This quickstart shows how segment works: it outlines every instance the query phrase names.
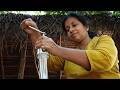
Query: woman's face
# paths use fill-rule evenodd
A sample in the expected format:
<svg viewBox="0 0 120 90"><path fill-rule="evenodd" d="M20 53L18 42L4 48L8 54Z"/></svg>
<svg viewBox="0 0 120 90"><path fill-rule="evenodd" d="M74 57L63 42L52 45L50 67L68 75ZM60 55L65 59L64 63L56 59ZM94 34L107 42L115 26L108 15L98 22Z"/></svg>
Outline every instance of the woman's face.
<svg viewBox="0 0 120 90"><path fill-rule="evenodd" d="M88 33L87 32L87 27L82 24L77 18L73 17L69 17L65 22L65 28L67 31L69 39L76 42L80 42L86 37Z"/></svg>

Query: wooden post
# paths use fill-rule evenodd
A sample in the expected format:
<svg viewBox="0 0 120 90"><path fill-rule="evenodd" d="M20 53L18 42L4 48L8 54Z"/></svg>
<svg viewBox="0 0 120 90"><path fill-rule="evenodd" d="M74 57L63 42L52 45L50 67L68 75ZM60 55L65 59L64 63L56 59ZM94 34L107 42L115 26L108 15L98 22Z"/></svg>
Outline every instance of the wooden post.
<svg viewBox="0 0 120 90"><path fill-rule="evenodd" d="M24 79L24 73L26 60L26 56L27 46L27 39L24 44L24 46L21 51L21 56L19 70L18 75L18 79Z"/></svg>
<svg viewBox="0 0 120 90"><path fill-rule="evenodd" d="M4 68L3 57L2 53L3 47L3 39L0 41L2 42L0 46L1 46L0 51L1 63L2 76L2 79L5 79L5 73Z"/></svg>

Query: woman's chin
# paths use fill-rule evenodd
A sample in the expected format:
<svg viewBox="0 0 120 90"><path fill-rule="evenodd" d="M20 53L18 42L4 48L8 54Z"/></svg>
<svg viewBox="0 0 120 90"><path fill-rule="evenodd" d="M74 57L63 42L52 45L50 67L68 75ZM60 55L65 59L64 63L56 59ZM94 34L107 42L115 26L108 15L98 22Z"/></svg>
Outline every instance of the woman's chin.
<svg viewBox="0 0 120 90"><path fill-rule="evenodd" d="M77 38L70 38L71 41L77 42L81 41Z"/></svg>

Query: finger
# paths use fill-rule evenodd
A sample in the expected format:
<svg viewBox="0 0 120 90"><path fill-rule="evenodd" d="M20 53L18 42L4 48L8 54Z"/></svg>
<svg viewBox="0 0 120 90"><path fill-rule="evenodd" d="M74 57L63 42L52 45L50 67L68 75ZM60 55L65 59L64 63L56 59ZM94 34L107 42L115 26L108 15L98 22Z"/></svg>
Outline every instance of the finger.
<svg viewBox="0 0 120 90"><path fill-rule="evenodd" d="M20 25L22 29L26 29L27 28L29 24L28 25L28 21L25 20L23 21L22 22Z"/></svg>
<svg viewBox="0 0 120 90"><path fill-rule="evenodd" d="M40 47L43 49L45 49L45 47L43 46Z"/></svg>
<svg viewBox="0 0 120 90"><path fill-rule="evenodd" d="M25 26L25 20L23 20L20 25L20 26L23 30Z"/></svg>
<svg viewBox="0 0 120 90"><path fill-rule="evenodd" d="M40 36L37 40L38 41L44 40L44 36Z"/></svg>
<svg viewBox="0 0 120 90"><path fill-rule="evenodd" d="M29 29L25 29L25 30L30 36L33 32L33 31Z"/></svg>
<svg viewBox="0 0 120 90"><path fill-rule="evenodd" d="M27 25L28 21L29 22L33 20L30 18L26 19L21 22L21 25L24 25L22 24Z"/></svg>
<svg viewBox="0 0 120 90"><path fill-rule="evenodd" d="M36 41L35 44L37 44L42 43L42 39L40 39Z"/></svg>
<svg viewBox="0 0 120 90"><path fill-rule="evenodd" d="M35 43L35 48L42 48L40 47L44 48L42 44L40 43L36 44Z"/></svg>

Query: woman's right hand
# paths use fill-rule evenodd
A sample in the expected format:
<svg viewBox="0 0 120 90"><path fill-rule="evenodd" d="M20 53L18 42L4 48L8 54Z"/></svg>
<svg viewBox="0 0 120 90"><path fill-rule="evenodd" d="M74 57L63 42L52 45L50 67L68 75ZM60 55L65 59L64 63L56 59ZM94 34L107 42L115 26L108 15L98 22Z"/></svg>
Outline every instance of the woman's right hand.
<svg viewBox="0 0 120 90"><path fill-rule="evenodd" d="M22 29L24 29L26 33L27 31L27 34L29 34L31 40L34 47L36 41L37 41L40 36L41 38L41 33L37 31L36 31L33 29L28 26L30 26L35 28L38 29L38 28L35 22L30 18L23 20L20 25Z"/></svg>
<svg viewBox="0 0 120 90"><path fill-rule="evenodd" d="M28 27L31 26L37 29L38 29L38 28L35 22L30 18L23 20L20 25L22 29L24 29L28 34L32 34L33 32L34 31L30 28Z"/></svg>

